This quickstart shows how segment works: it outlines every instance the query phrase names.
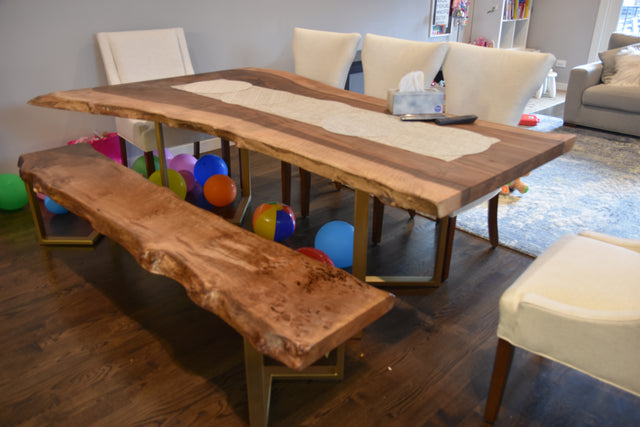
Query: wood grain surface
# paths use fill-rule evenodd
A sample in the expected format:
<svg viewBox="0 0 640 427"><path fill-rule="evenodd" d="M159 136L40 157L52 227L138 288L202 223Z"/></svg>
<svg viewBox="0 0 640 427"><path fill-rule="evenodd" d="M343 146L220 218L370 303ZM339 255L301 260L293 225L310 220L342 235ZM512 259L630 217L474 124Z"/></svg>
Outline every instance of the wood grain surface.
<svg viewBox="0 0 640 427"><path fill-rule="evenodd" d="M167 188L155 185L134 171L126 168L98 153L86 143L22 155L19 164L22 178L78 216L88 219L96 230L122 245L148 271L169 277L181 283L196 304L216 314L249 340L258 351L280 361L293 369L301 370L357 333L391 309L394 299L392 295L367 285L344 271L319 262L276 242L270 241L232 224L217 216L182 200Z"/></svg>
<svg viewBox="0 0 640 427"><path fill-rule="evenodd" d="M152 120L171 126L192 129L234 141L237 145L299 166L311 172L371 193L393 206L415 209L441 218L570 150L576 136L564 134L543 133L481 121L457 127L500 139L487 151L448 162L351 136L335 134L318 127L175 89L170 86L206 80L220 79L241 80L260 86L317 98L342 102L356 107L379 112L386 112L386 101L331 87L287 72L252 68L246 68L113 86L55 92L32 99L29 104L97 114ZM423 126L437 126L425 122Z"/></svg>

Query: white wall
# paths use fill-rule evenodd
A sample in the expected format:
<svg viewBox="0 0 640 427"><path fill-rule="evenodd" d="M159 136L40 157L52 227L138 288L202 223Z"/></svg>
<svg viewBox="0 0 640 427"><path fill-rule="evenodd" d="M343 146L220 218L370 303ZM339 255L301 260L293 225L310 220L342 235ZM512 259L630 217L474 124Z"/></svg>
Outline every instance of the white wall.
<svg viewBox="0 0 640 427"><path fill-rule="evenodd" d="M293 26L299 26L324 30L381 34L416 40L427 40L430 0L322 0L137 0L0 0L0 173L16 173L19 154L62 145L72 139L114 129L113 118L28 106L27 101L35 96L53 91L89 87L107 84L93 37L95 32L172 27L184 27L195 71L200 72L247 66L265 67L293 71L293 64L290 43Z"/></svg>

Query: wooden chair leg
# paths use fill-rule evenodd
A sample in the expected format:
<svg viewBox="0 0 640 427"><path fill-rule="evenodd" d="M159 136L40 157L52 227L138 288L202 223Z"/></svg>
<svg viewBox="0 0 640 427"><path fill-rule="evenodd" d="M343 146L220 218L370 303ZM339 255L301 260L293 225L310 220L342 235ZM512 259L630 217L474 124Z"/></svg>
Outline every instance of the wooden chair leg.
<svg viewBox="0 0 640 427"><path fill-rule="evenodd" d="M311 179L311 175L309 171L299 168L300 175L301 205L301 213L302 217L306 217L309 215L310 205L310 197Z"/></svg>
<svg viewBox="0 0 640 427"><path fill-rule="evenodd" d="M497 346L495 359L492 377L486 405L484 417L489 424L495 421L501 402L504 390L514 353L514 346L505 340L499 339Z"/></svg>
<svg viewBox="0 0 640 427"><path fill-rule="evenodd" d="M281 175L282 197L282 203L290 206L291 202L291 180L292 168L291 164L283 161L281 161Z"/></svg>
<svg viewBox="0 0 640 427"><path fill-rule="evenodd" d="M372 228L372 242L374 245L379 243L381 240L382 227L383 223L384 209L384 205L379 198L374 196L373 201Z"/></svg>
<svg viewBox="0 0 640 427"><path fill-rule="evenodd" d="M493 249L499 245L498 222L497 218L499 194L497 194L489 200L488 213L488 223L489 239Z"/></svg>
<svg viewBox="0 0 640 427"><path fill-rule="evenodd" d="M449 274L452 255L452 251L454 239L457 217L450 217L447 226L446 235L445 252L443 260L442 272L441 281L446 281Z"/></svg>
<svg viewBox="0 0 640 427"><path fill-rule="evenodd" d="M120 136L119 135L120 150L122 162L123 166L128 167L128 161L126 145L126 140Z"/></svg>
<svg viewBox="0 0 640 427"><path fill-rule="evenodd" d="M221 138L221 152L223 160L224 160L228 167L228 175L231 176L231 172L230 153L230 143L228 140Z"/></svg>
<svg viewBox="0 0 640 427"><path fill-rule="evenodd" d="M151 175L155 170L155 163L154 156L152 151L150 151L144 153L145 163L147 172L147 176L151 176Z"/></svg>
<svg viewBox="0 0 640 427"><path fill-rule="evenodd" d="M197 141L193 143L193 155L196 159L200 159L201 149L200 141Z"/></svg>

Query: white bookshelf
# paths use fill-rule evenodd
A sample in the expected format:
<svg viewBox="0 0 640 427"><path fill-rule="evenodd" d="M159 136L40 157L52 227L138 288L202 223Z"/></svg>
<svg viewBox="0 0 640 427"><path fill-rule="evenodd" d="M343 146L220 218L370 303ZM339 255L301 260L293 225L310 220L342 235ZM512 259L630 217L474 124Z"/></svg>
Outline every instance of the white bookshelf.
<svg viewBox="0 0 640 427"><path fill-rule="evenodd" d="M494 42L494 47L509 49L525 49L526 47L532 3L535 0L527 0L519 7L520 4L519 0L476 0L473 9L473 14L471 28L471 39L472 41L480 37Z"/></svg>

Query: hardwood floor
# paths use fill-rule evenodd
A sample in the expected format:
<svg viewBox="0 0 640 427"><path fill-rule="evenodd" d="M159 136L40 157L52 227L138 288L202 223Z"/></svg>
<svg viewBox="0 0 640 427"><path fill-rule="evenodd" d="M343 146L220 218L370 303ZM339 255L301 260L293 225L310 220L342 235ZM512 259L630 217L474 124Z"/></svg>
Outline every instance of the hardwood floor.
<svg viewBox="0 0 640 427"><path fill-rule="evenodd" d="M104 238L93 248L39 247L27 207L19 212L0 212L0 274L2 278L0 336L0 424L5 426L78 425L185 425L248 426L248 415L241 336L216 317L193 304L177 282L145 272L121 247ZM438 289L393 290L398 299L393 310L346 344L346 373L343 382L280 381L273 384L270 420L271 426L424 426L481 425L496 344L497 305L500 295L531 262L529 257L501 247L491 251L488 241L457 231L449 280ZM501 411L495 426L640 426L640 399L548 360L517 350ZM369 273L423 273L431 264L433 222L419 217L410 222L405 210L386 209L382 244L370 249ZM336 189L328 180L313 176L311 217L298 220L296 234L286 243L293 247L312 246L314 233L328 220L352 218L353 192ZM254 204L280 199L279 161L252 155ZM74 222L70 217L55 217L52 226L64 227ZM298 191L294 191L293 209L299 212Z"/></svg>

